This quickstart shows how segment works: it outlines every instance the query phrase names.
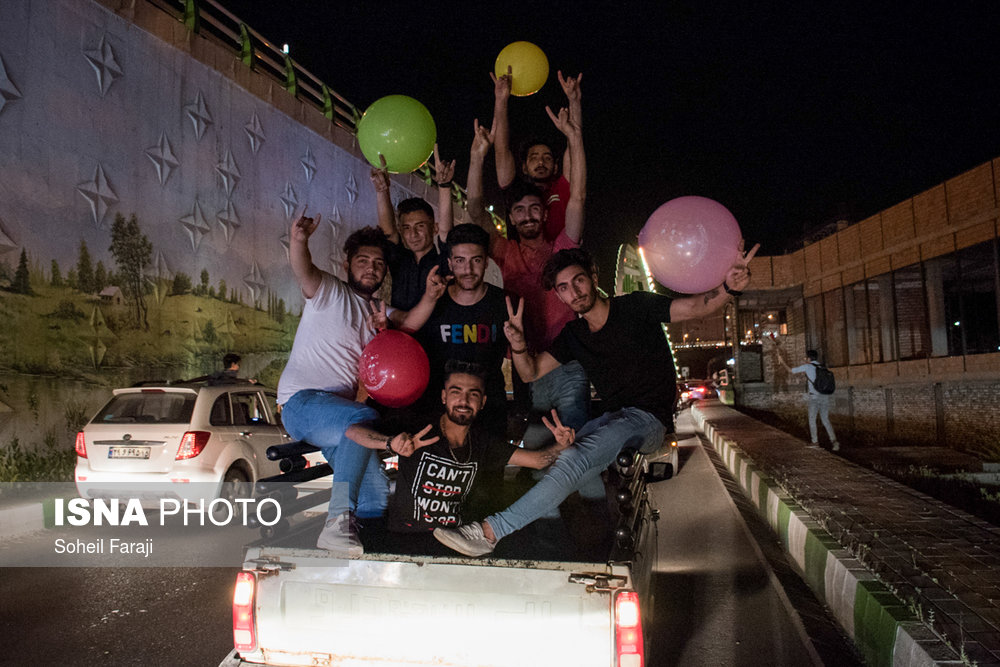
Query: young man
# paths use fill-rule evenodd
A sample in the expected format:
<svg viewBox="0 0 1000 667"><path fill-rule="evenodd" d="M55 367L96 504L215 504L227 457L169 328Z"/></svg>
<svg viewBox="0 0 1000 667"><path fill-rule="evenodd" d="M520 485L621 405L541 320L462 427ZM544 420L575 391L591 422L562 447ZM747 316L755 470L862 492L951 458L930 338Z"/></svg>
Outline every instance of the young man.
<svg viewBox="0 0 1000 667"><path fill-rule="evenodd" d="M580 361L604 402L605 413L590 421L577 434L574 447L564 452L533 488L507 509L486 518L483 522L468 524L457 529L436 529L435 538L467 556L480 556L492 551L497 541L548 513L585 481L597 477L612 462L623 447L632 446L647 454L658 449L671 423L676 387L673 362L661 323L706 316L729 301L729 292L741 290L750 280L746 265L756 248L730 270L722 286L704 294L678 299L647 292L636 292L607 299L598 293L596 267L587 253L577 248L556 253L545 267L546 287L551 289L581 317L566 326L548 351L535 355L524 350L513 357L517 371L525 381L533 381L572 360ZM504 328L514 350L523 349L523 305L509 308L510 318Z"/></svg>
<svg viewBox="0 0 1000 667"><path fill-rule="evenodd" d="M435 241L444 243L453 223L451 191L455 162L441 162L436 144L434 149L435 169L435 180L438 190L439 221L435 222L434 209L422 198L409 198L400 202L398 208L398 226L390 195L390 181L387 169L371 169L371 179L376 193L379 227L387 236L386 261L392 280L390 304L393 308L409 310L415 307L422 296L427 276L432 268L439 265L441 254Z"/></svg>
<svg viewBox="0 0 1000 667"><path fill-rule="evenodd" d="M557 442L546 450L530 451L510 445L501 432L484 428L477 418L486 402L484 369L477 364L448 360L444 370L444 384L439 400L444 406L444 414L431 420L431 429L423 437L437 440L413 455L399 460L399 475L388 513L388 526L391 531L411 533L427 533L440 526L451 527L461 525L469 515L470 505L496 496L502 481L504 468L507 464L540 469L553 463L561 451L572 445L574 430L562 425L553 412L553 422L545 421Z"/></svg>
<svg viewBox="0 0 1000 667"><path fill-rule="evenodd" d="M417 337L427 352L431 368L428 389L417 408L417 412L427 412L439 403L438 388L442 386L444 364L450 359L478 363L484 367L486 375L486 395L489 399L485 407L482 419L488 427L506 432L506 394L502 366L509 345L502 329L507 316L503 290L484 281L488 257L489 236L482 228L470 223L455 226L446 238L450 253L448 262L453 278Z"/></svg>
<svg viewBox="0 0 1000 667"><path fill-rule="evenodd" d="M384 234L376 228L363 228L350 235L345 244L347 283L320 269L313 264L307 242L321 220L307 217L303 213L292 226L289 251L291 266L306 302L289 358L278 384L278 401L282 406L282 422L291 436L319 447L334 469L333 482L347 483L347 499L335 491L331 497L327 523L317 545L354 558L363 552L354 521L355 516L379 516L385 511L389 487L375 452L386 449L388 444L404 457L414 451L414 441L400 436L390 441L361 423L378 418L375 410L354 400L358 391L358 363L364 347L376 334L373 318L383 307L374 296L385 278ZM412 312L393 310L387 315L402 327L418 328L428 317L445 286L433 270L429 275L424 296Z"/></svg>
<svg viewBox="0 0 1000 667"><path fill-rule="evenodd" d="M553 243L564 228L566 212L571 191L570 183L573 179L572 162L573 158L569 146L564 154L562 169L556 160L553 148L549 143L541 140L530 140L524 144L520 168L520 180L534 185L542 191L542 200L547 212L543 233L544 238ZM508 113L507 108L510 95L512 76L509 68L507 74L497 78L492 72L495 100L493 130L496 146L496 165L498 184L505 191L517 178L517 167L510 146ZM581 103L581 88L582 74L564 78L560 70L557 75L569 103L569 116L575 120L578 127L582 129ZM564 177L563 173L570 174L570 182Z"/></svg>
<svg viewBox="0 0 1000 667"><path fill-rule="evenodd" d="M572 170L570 194L565 203L565 225L552 243L543 236L543 227L548 215L543 194L535 185L518 180L506 192L510 202L509 225L517 231L516 239L504 238L488 221L484 227L490 231L490 254L501 268L505 289L525 300L525 333L528 351L537 353L547 349L566 323L576 318L574 312L552 292L542 286L542 270L555 251L578 247L583 236L586 189L586 162L579 115L579 88L576 87L576 115L564 108L557 115L546 109L553 123L567 138L567 153ZM545 415L553 408L557 410L564 423L578 429L586 422L589 399L589 383L581 365L573 361L529 386L531 410ZM469 210L474 220L482 221L482 164L494 137L476 122L468 180ZM524 438L525 446L531 448L541 447L549 438L545 429L530 424ZM580 491L586 499L603 499L604 486L592 484Z"/></svg>
<svg viewBox="0 0 1000 667"><path fill-rule="evenodd" d="M829 394L822 394L815 388L816 368L819 364L817 350L806 350L807 362L791 369L779 351L778 357L779 361L790 373L797 374L802 373L806 375L807 383L808 418L812 447L819 447L817 423L817 415L822 422L831 442L831 450L835 452L840 450L840 446L829 418L830 406L833 396Z"/></svg>

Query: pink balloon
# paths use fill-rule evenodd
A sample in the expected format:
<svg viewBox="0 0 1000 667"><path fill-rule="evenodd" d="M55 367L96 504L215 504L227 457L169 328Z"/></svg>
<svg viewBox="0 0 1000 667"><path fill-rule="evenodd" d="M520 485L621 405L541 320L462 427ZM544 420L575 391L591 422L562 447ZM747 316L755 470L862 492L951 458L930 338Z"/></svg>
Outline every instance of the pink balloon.
<svg viewBox="0 0 1000 667"><path fill-rule="evenodd" d="M639 243L650 271L660 284L678 293L695 294L719 287L732 265L740 258L740 243L742 236L738 223L729 210L714 200L697 196L686 196L671 200L657 208L644 225L639 235Z"/></svg>
<svg viewBox="0 0 1000 667"><path fill-rule="evenodd" d="M422 395L429 381L429 362L424 350L414 338L400 331L394 330L384 330L368 343L364 349L359 364L359 376L369 395L381 404L390 407L404 407L410 405Z"/></svg>

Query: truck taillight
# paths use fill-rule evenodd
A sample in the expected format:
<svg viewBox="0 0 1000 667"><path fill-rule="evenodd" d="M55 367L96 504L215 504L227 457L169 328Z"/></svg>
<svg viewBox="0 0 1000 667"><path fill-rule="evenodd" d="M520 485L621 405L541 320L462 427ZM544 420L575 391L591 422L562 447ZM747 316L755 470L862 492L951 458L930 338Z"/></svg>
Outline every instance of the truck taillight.
<svg viewBox="0 0 1000 667"><path fill-rule="evenodd" d="M208 443L211 433L204 431L190 431L184 433L181 439L175 459L180 460L189 459L198 456Z"/></svg>
<svg viewBox="0 0 1000 667"><path fill-rule="evenodd" d="M79 431L76 436L75 443L75 451L78 456L82 458L87 458L86 444L83 431Z"/></svg>
<svg viewBox="0 0 1000 667"><path fill-rule="evenodd" d="M616 667L644 667L643 646L643 639L640 608L638 594L633 591L624 591L617 594L615 602L616 658Z"/></svg>
<svg viewBox="0 0 1000 667"><path fill-rule="evenodd" d="M248 652L256 649L254 605L256 580L253 572L240 572L237 577L233 600L233 629L234 647L237 651Z"/></svg>

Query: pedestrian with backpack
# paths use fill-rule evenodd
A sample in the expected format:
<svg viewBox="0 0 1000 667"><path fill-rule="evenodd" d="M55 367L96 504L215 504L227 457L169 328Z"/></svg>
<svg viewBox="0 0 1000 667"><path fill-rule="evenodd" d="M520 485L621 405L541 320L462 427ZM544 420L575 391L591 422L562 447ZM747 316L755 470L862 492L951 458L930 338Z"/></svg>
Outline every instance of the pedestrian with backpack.
<svg viewBox="0 0 1000 667"><path fill-rule="evenodd" d="M806 350L807 362L791 369L787 364L782 355L778 354L779 361L789 372L795 374L804 373L807 379L808 419L811 438L811 447L818 447L818 434L816 421L818 415L831 441L831 451L839 451L840 447L829 417L830 407L835 389L835 379L833 373L824 365L818 361L818 353L814 350Z"/></svg>

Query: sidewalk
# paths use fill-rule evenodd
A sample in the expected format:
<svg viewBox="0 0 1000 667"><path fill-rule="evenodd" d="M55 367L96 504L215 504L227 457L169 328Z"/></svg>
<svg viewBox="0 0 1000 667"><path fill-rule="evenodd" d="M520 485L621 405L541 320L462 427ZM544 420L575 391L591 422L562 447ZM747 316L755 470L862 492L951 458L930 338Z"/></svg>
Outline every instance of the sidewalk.
<svg viewBox="0 0 1000 667"><path fill-rule="evenodd" d="M821 449L807 448L805 442L752 419L716 401L703 401L691 410L696 424L716 449L752 501L781 538L801 574L847 630L872 665L1000 665L1000 529Z"/></svg>

